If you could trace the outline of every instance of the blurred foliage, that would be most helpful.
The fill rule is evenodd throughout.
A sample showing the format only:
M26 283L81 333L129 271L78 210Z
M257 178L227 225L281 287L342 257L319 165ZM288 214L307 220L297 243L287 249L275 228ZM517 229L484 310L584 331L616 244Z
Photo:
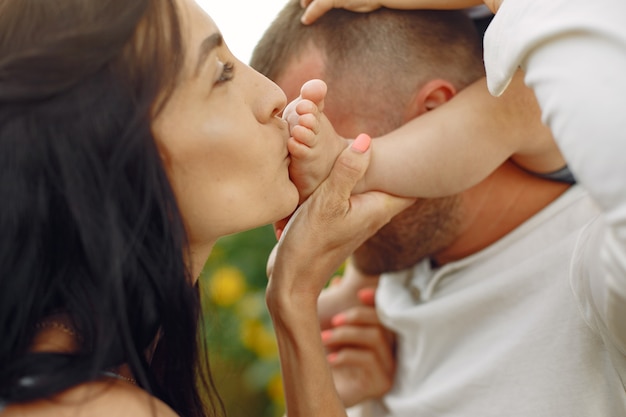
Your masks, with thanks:
M271 321L265 305L266 261L276 241L271 225L261 228L225 237L217 242L205 266L200 278L207 341L210 351L210 359L215 382L226 407L227 414L232 417L245 416L279 417L284 415L284 398L276 342Z

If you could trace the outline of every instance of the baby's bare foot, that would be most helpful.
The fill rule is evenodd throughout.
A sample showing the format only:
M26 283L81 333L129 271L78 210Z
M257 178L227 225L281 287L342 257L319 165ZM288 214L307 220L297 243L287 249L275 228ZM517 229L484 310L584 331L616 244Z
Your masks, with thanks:
M327 89L326 84L320 80L312 80L305 83L302 87L300 96L286 107L284 117L289 123L291 137L288 143L288 148L292 158L289 170L291 178L299 190L301 202L314 192L321 182L328 176L337 157L348 144L346 140L337 134L327 117L323 113L324 101Z

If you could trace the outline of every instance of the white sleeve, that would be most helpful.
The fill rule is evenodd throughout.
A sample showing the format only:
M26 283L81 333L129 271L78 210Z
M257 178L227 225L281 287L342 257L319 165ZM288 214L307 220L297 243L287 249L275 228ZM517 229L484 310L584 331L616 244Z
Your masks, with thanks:
M590 283L599 296L594 298L599 304L599 312L622 352L626 354L626 0L504 0L485 36L485 64L490 92L495 95L502 94L519 66L525 73L525 82L534 91L541 108L543 121L549 126L570 168L580 184L585 187L604 213L605 232L592 260L598 263Z

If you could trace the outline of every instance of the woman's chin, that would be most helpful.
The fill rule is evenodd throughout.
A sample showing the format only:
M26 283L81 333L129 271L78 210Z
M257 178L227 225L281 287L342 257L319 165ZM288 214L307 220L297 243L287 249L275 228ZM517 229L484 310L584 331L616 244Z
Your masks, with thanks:
M298 205L299 199L299 193L295 185L290 180L291 188L290 190L288 190L289 193L288 204L286 204L286 207L288 207L288 211L287 215L282 218L286 217L295 211Z

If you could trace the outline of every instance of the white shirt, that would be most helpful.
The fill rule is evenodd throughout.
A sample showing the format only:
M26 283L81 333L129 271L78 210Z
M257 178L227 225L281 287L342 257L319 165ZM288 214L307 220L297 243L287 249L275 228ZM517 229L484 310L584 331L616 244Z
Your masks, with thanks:
M598 208L580 187L575 186L549 206L495 244L476 254L433 271L425 261L407 272L382 275L376 301L382 322L398 334L398 367L393 389L369 411L374 415L409 416L478 416L485 417L626 416L626 395L621 381L626 375L626 357L610 339L609 334L594 319L586 271L579 266L596 255L591 249L603 231Z
M582 187L575 187L502 240L474 255L431 272L426 262L405 273L383 276L377 295L377 305L384 323L399 333L398 370L394 387L373 409L375 415L413 416L528 416L626 416L626 172L626 0L505 0L485 36L485 61L490 92L501 95L519 66L525 71L525 82L534 90L542 110L542 119L551 129L569 165ZM414 299L404 283L420 288L421 299Z

